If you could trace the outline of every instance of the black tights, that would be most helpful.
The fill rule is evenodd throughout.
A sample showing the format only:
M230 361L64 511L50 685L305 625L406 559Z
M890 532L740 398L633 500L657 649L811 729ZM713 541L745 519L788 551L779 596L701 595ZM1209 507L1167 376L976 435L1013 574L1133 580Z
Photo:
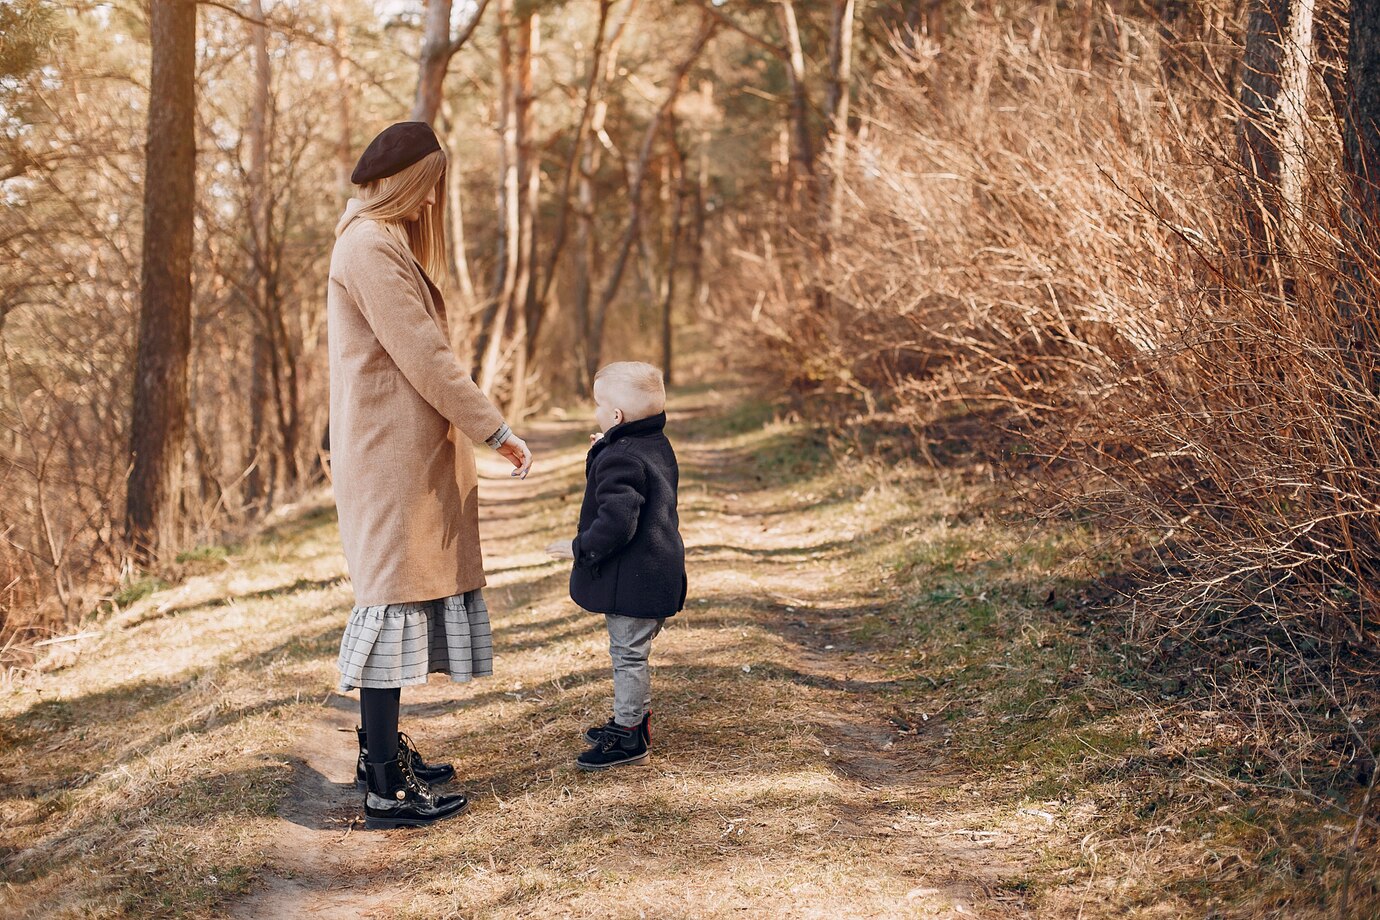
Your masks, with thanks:
M373 763L384 763L396 759L398 752L398 732L401 688L360 688L361 718L366 737L368 760Z

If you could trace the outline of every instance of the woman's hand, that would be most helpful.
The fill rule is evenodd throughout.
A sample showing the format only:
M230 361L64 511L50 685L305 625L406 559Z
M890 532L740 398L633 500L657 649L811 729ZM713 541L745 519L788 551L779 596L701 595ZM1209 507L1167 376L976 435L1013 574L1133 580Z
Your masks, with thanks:
M525 441L514 433L510 433L508 437L498 448L498 452L513 463L515 470L509 475L525 479L531 467L533 460L532 454Z
M546 549L547 554L558 559L573 559L573 540L557 540L549 545Z

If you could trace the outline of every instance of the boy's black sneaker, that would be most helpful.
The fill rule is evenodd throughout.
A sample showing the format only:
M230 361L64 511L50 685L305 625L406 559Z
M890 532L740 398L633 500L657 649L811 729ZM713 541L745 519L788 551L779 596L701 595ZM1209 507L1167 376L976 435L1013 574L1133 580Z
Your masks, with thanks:
M576 767L585 771L595 771L644 762L651 752L640 728L626 729L614 724L604 726L598 741L576 759Z
M587 729L583 736L584 740L590 744L597 744L604 731L610 727L618 727L615 719L611 717L607 723ZM651 743L650 725L651 713L649 710L644 716L639 727L644 742L650 749Z

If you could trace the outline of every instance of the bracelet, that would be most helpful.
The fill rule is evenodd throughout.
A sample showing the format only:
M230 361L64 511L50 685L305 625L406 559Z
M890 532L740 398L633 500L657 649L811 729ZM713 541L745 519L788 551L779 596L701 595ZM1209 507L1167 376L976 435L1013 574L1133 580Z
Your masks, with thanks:
M505 423L492 435L484 442L496 451L509 438L512 433L510 426Z

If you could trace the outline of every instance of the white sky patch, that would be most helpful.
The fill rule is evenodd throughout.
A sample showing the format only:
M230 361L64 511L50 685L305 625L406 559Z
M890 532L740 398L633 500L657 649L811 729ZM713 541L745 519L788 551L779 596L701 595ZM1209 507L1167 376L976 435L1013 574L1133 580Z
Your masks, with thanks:
M379 19L390 19L402 14L421 16L424 10L424 3L419 0L374 0L374 7ZM451 24L455 31L470 20L478 6L477 0L455 0L452 7Z

